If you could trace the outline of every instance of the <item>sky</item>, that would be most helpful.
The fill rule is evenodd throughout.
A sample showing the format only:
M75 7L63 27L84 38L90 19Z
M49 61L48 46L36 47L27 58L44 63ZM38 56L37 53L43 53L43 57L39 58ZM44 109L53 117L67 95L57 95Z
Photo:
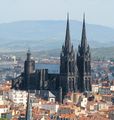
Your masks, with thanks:
M67 12L69 12L70 16L70 19L82 21L83 14L85 11L86 17L86 22L92 24L96 24L108 26L114 28L114 0L0 0L0 23L7 23L15 21L32 20L65 20Z

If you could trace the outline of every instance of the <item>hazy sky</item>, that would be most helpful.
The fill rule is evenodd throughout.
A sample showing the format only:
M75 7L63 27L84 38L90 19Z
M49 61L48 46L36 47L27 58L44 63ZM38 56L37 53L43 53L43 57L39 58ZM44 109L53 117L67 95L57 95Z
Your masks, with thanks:
M114 0L0 0L0 23L16 21L25 20L44 20L49 19L47 20L54 19L58 20L63 19L61 20L66 19L66 14L68 10L70 14L70 18L76 20L82 20L83 12L87 13L86 14L86 21L89 23L99 24L109 26L114 27Z

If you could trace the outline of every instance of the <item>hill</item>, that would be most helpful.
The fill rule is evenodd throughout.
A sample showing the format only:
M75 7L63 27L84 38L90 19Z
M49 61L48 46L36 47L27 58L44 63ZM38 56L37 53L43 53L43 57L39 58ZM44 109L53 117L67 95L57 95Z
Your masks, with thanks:
M66 21L62 21L58 20L59 21L46 20L48 21L24 21L9 23L0 24L0 51L14 51L26 50L30 47L33 50L42 51L54 49L60 49L63 43L64 43L65 33ZM92 49L93 48L97 48L114 46L114 29L112 28L107 27L98 25L87 24L87 35L88 41ZM81 35L82 23L78 21L71 20L70 22L71 38L75 47L76 49L80 41Z
M91 51L92 59L100 59L98 58L103 59L105 58L106 59L114 58L114 47L105 47L101 48L92 48ZM60 53L61 49L50 49L52 50L48 50L36 51L31 51L33 57L42 58L55 57L59 57L60 55ZM14 51L10 52L12 51L6 52L0 52L0 56L2 54L7 54L10 55L8 54L17 55L15 56L20 57L24 59L26 58L26 52L28 51L25 50L23 51Z

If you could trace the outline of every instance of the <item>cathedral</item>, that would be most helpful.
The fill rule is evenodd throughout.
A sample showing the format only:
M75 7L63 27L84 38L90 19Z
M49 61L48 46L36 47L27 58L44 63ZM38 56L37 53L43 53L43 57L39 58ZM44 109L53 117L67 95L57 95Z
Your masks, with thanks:
M87 42L86 29L85 20L85 16L84 14L83 20L82 33L81 38L81 42L79 46L78 45L78 49L77 54L72 44L70 34L69 15L67 15L66 33L65 38L65 42L62 46L62 49L60 55L60 73L58 74L54 74L48 73L48 69L35 69L35 61L31 59L31 54L30 50L28 50L27 55L27 57L24 64L24 69L23 73L12 81L12 87L13 89L22 90L48 90L50 91L60 98L64 98L65 95L70 92L82 92L80 93L86 92L90 92L91 90L91 83L92 79L91 74L91 55L90 48Z

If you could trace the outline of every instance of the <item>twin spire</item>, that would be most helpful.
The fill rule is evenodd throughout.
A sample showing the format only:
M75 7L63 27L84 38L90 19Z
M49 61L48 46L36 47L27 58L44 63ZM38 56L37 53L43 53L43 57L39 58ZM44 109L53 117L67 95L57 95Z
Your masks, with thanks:
M71 43L70 32L69 19L69 13L67 13L67 21L66 30L65 43L65 48L66 48L68 52L70 52L72 47ZM82 33L81 42L81 46L85 51L87 47L87 41L86 32L85 19L85 13L83 16L83 22Z
M83 16L83 22L82 35L81 42L81 46L85 51L87 47L87 41L86 32L85 19L85 13Z
M70 32L69 19L69 13L67 13L67 23L66 30L65 43L65 47L69 53L71 50L71 45Z

